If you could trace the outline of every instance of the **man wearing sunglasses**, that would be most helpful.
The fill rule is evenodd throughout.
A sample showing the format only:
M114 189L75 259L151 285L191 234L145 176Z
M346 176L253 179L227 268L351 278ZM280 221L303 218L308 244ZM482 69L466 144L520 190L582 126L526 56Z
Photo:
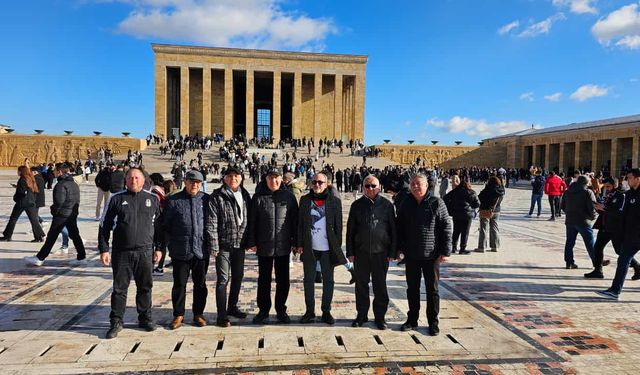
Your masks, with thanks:
M374 294L373 307L376 327L381 330L386 329L385 315L388 307L389 300L386 283L386 277L390 259L396 258L396 242L395 211L393 205L390 201L379 194L381 189L379 180L372 174L363 179L364 195L351 205L348 219L346 243L348 260L354 263L356 284L355 282L357 316L351 326L360 327L368 321L369 301L369 283L371 279Z

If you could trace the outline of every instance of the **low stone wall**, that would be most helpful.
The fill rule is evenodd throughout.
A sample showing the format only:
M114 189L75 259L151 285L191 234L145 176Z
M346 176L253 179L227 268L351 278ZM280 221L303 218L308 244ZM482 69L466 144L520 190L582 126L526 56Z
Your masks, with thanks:
M375 146L382 151L381 156L394 162L400 164L413 164L419 156L425 163L427 167L441 166L446 162L450 160L461 156L478 148L477 146L448 146L426 145L404 145L385 144Z
M7 134L0 134L0 167L16 167L24 164L24 160L28 159L32 165L44 162L58 162L67 160L72 161L77 159L86 160L88 150L92 158L97 158L97 150L101 147L111 149L113 155L126 154L128 150L144 150L146 146L146 141L142 139L123 137L85 136L55 136L43 134L37 135Z

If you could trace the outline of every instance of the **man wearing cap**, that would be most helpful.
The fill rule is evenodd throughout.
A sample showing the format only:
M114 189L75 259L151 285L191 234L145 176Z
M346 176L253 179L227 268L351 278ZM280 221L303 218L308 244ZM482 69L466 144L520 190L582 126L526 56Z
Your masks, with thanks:
M164 234L164 241L168 246L169 253L172 259L174 284L172 290L173 318L170 329L178 329L183 323L185 311L186 286L190 273L193 283L193 301L192 308L194 325L202 327L207 324L203 314L208 293L206 285L206 277L209 255L205 237L205 218L207 210L209 195L201 191L203 176L198 170L189 170L185 176L185 186L183 190L169 197L162 216L162 226ZM161 258L162 252L156 251L156 258Z
M223 185L212 192L207 209L206 233L209 243L209 248L216 260L216 293L217 315L216 324L221 327L230 327L229 315L241 319L246 318L246 313L241 311L238 307L239 294L244 273L246 230L248 222L248 211L250 204L250 195L242 185L242 173L237 167L231 166L226 169L223 179ZM227 286L231 282L230 292L227 297Z
M266 175L266 189L256 189L249 211L249 224L247 240L247 249L257 252L259 270L257 300L259 311L252 321L256 324L261 324L267 321L272 304L270 295L271 291L272 272L275 267L276 282L275 305L278 320L282 323L289 323L290 319L286 311L286 301L288 297L290 284L289 277L289 255L296 243L298 206L294 195L282 185L282 171L278 168L270 168Z

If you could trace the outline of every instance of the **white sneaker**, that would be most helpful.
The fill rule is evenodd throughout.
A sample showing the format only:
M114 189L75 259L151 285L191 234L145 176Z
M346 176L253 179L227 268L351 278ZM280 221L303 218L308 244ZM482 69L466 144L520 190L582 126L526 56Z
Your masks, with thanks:
M44 262L43 260L39 260L36 256L28 256L23 258L26 264L29 265L38 266L42 266Z
M83 267L87 266L88 262L86 258L79 260L76 259L71 261L71 265L75 267Z
M69 252L69 250L67 246L61 246L56 252L56 254L68 254Z

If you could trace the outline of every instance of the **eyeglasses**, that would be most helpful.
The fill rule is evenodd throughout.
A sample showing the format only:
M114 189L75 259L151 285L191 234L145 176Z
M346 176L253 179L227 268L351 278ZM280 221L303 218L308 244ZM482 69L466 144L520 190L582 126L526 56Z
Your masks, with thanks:
M324 181L316 180L315 180L311 182L313 183L311 184L316 185L322 185L326 183Z
M378 187L377 185L373 184L368 184L364 185L365 188L370 189L374 189Z

